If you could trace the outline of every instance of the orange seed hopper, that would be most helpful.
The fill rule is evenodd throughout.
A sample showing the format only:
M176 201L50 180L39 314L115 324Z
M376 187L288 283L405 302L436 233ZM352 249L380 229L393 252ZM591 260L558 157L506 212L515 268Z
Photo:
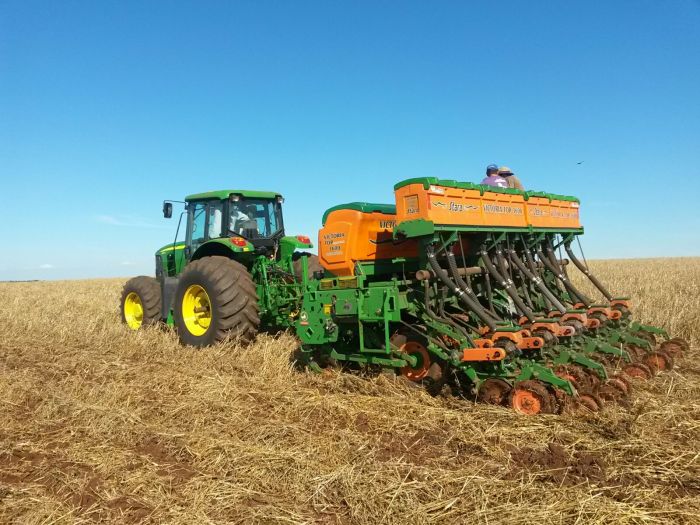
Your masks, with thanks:
M521 191L516 189L496 188L477 184L432 178L419 178L402 181L394 186L397 214L397 223L420 220L430 222L437 226L457 226L463 229L504 228L526 229L537 228L570 230L581 228L579 217L579 202L577 198L540 192Z
M320 264L329 272L336 276L354 276L356 262L372 261L402 257L417 257L417 243L413 241L397 241L393 239L393 229L396 223L396 211L393 205L354 202L336 206L326 211L323 217L323 226L319 233L318 243Z

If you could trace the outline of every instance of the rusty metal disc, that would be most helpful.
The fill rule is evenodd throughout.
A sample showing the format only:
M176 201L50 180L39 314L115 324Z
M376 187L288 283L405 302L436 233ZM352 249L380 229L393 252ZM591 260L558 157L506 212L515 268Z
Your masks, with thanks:
M605 401L619 401L629 396L629 390L626 383L620 379L614 377L601 384L597 392L599 397Z
M669 340L675 342L681 346L683 352L685 352L689 351L690 347L689 343L684 339L679 337L676 337Z
M580 406L592 412L597 412L601 410L603 406L603 401L592 393L582 393L576 398Z
M671 370L673 367L673 360L668 354L664 352L657 351L655 352L651 352L645 357L643 362L653 370L651 371L667 370Z
M641 363L633 363L625 366L622 371L629 377L638 379L647 380L651 379L653 375L649 367Z
M573 365L559 365L554 371L557 376L563 379L570 381L577 390L584 388L591 388L590 381L588 377L579 366Z
M480 384L477 396L477 399L481 402L496 405L504 405L512 388L510 384L504 380L499 378L488 378Z
M684 350L682 345L678 341L670 340L661 343L658 350L667 354L673 358L678 358L683 357Z
M633 344L629 344L624 347L629 353L633 361L639 361L643 360L646 355L647 351L643 348L637 345Z
M649 332L641 331L636 331L638 332L634 333L635 337L646 340L650 343L653 349L656 345L656 338L654 334Z

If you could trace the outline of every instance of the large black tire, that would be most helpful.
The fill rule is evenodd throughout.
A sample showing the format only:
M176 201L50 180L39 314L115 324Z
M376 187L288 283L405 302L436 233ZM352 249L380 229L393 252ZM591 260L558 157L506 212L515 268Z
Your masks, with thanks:
M255 285L250 274L244 266L235 261L223 256L210 256L194 261L186 266L179 280L174 303L174 320L180 340L183 344L201 347L210 345L229 337L238 338L240 342L247 344L255 338L260 324L258 301ZM202 314L208 319L203 327L182 308L186 294L191 299L197 286L203 289L208 299L208 306ZM198 333L194 333L189 327L193 328Z
M293 255L293 267L295 276L298 282L301 282L302 278L302 261L301 257L306 254L307 260L308 275L309 279L313 279L315 274L313 273L324 270L320 263L318 256L307 252L295 252Z
M141 327L158 323L161 319L161 290L159 282L154 277L143 276L139 276L131 279L124 285L121 296L120 304L121 320L131 328L135 330L140 329ZM140 304L140 313L134 309L134 304ZM138 298L138 303L134 303L134 298Z

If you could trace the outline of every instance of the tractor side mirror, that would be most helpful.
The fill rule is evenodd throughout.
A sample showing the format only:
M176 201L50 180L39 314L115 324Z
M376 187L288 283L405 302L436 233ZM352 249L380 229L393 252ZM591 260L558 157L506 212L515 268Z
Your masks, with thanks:
M163 214L164 218L171 218L172 216L172 212L173 208L172 203L168 202L164 202L163 205Z

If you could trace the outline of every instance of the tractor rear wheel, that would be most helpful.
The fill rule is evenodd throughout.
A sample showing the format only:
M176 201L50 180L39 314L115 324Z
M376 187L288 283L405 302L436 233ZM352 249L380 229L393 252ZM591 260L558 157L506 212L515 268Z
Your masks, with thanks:
M309 279L314 279L314 273L323 270L323 268L320 263L318 256L307 252L294 252L292 265L293 263L294 274L298 282L301 282L302 278L302 261L301 256L306 255L307 257L307 266Z
M161 290L160 285L155 278L146 276L138 276L127 281L123 288L121 296L121 316L122 320L127 326L133 330L138 330L143 326L155 324L161 319Z
M247 344L254 339L260 323L258 301L255 284L246 268L238 262L222 256L210 256L194 261L187 265L179 280L175 298L174 319L180 340L183 344L195 346L209 346L230 336L239 338L242 343Z

